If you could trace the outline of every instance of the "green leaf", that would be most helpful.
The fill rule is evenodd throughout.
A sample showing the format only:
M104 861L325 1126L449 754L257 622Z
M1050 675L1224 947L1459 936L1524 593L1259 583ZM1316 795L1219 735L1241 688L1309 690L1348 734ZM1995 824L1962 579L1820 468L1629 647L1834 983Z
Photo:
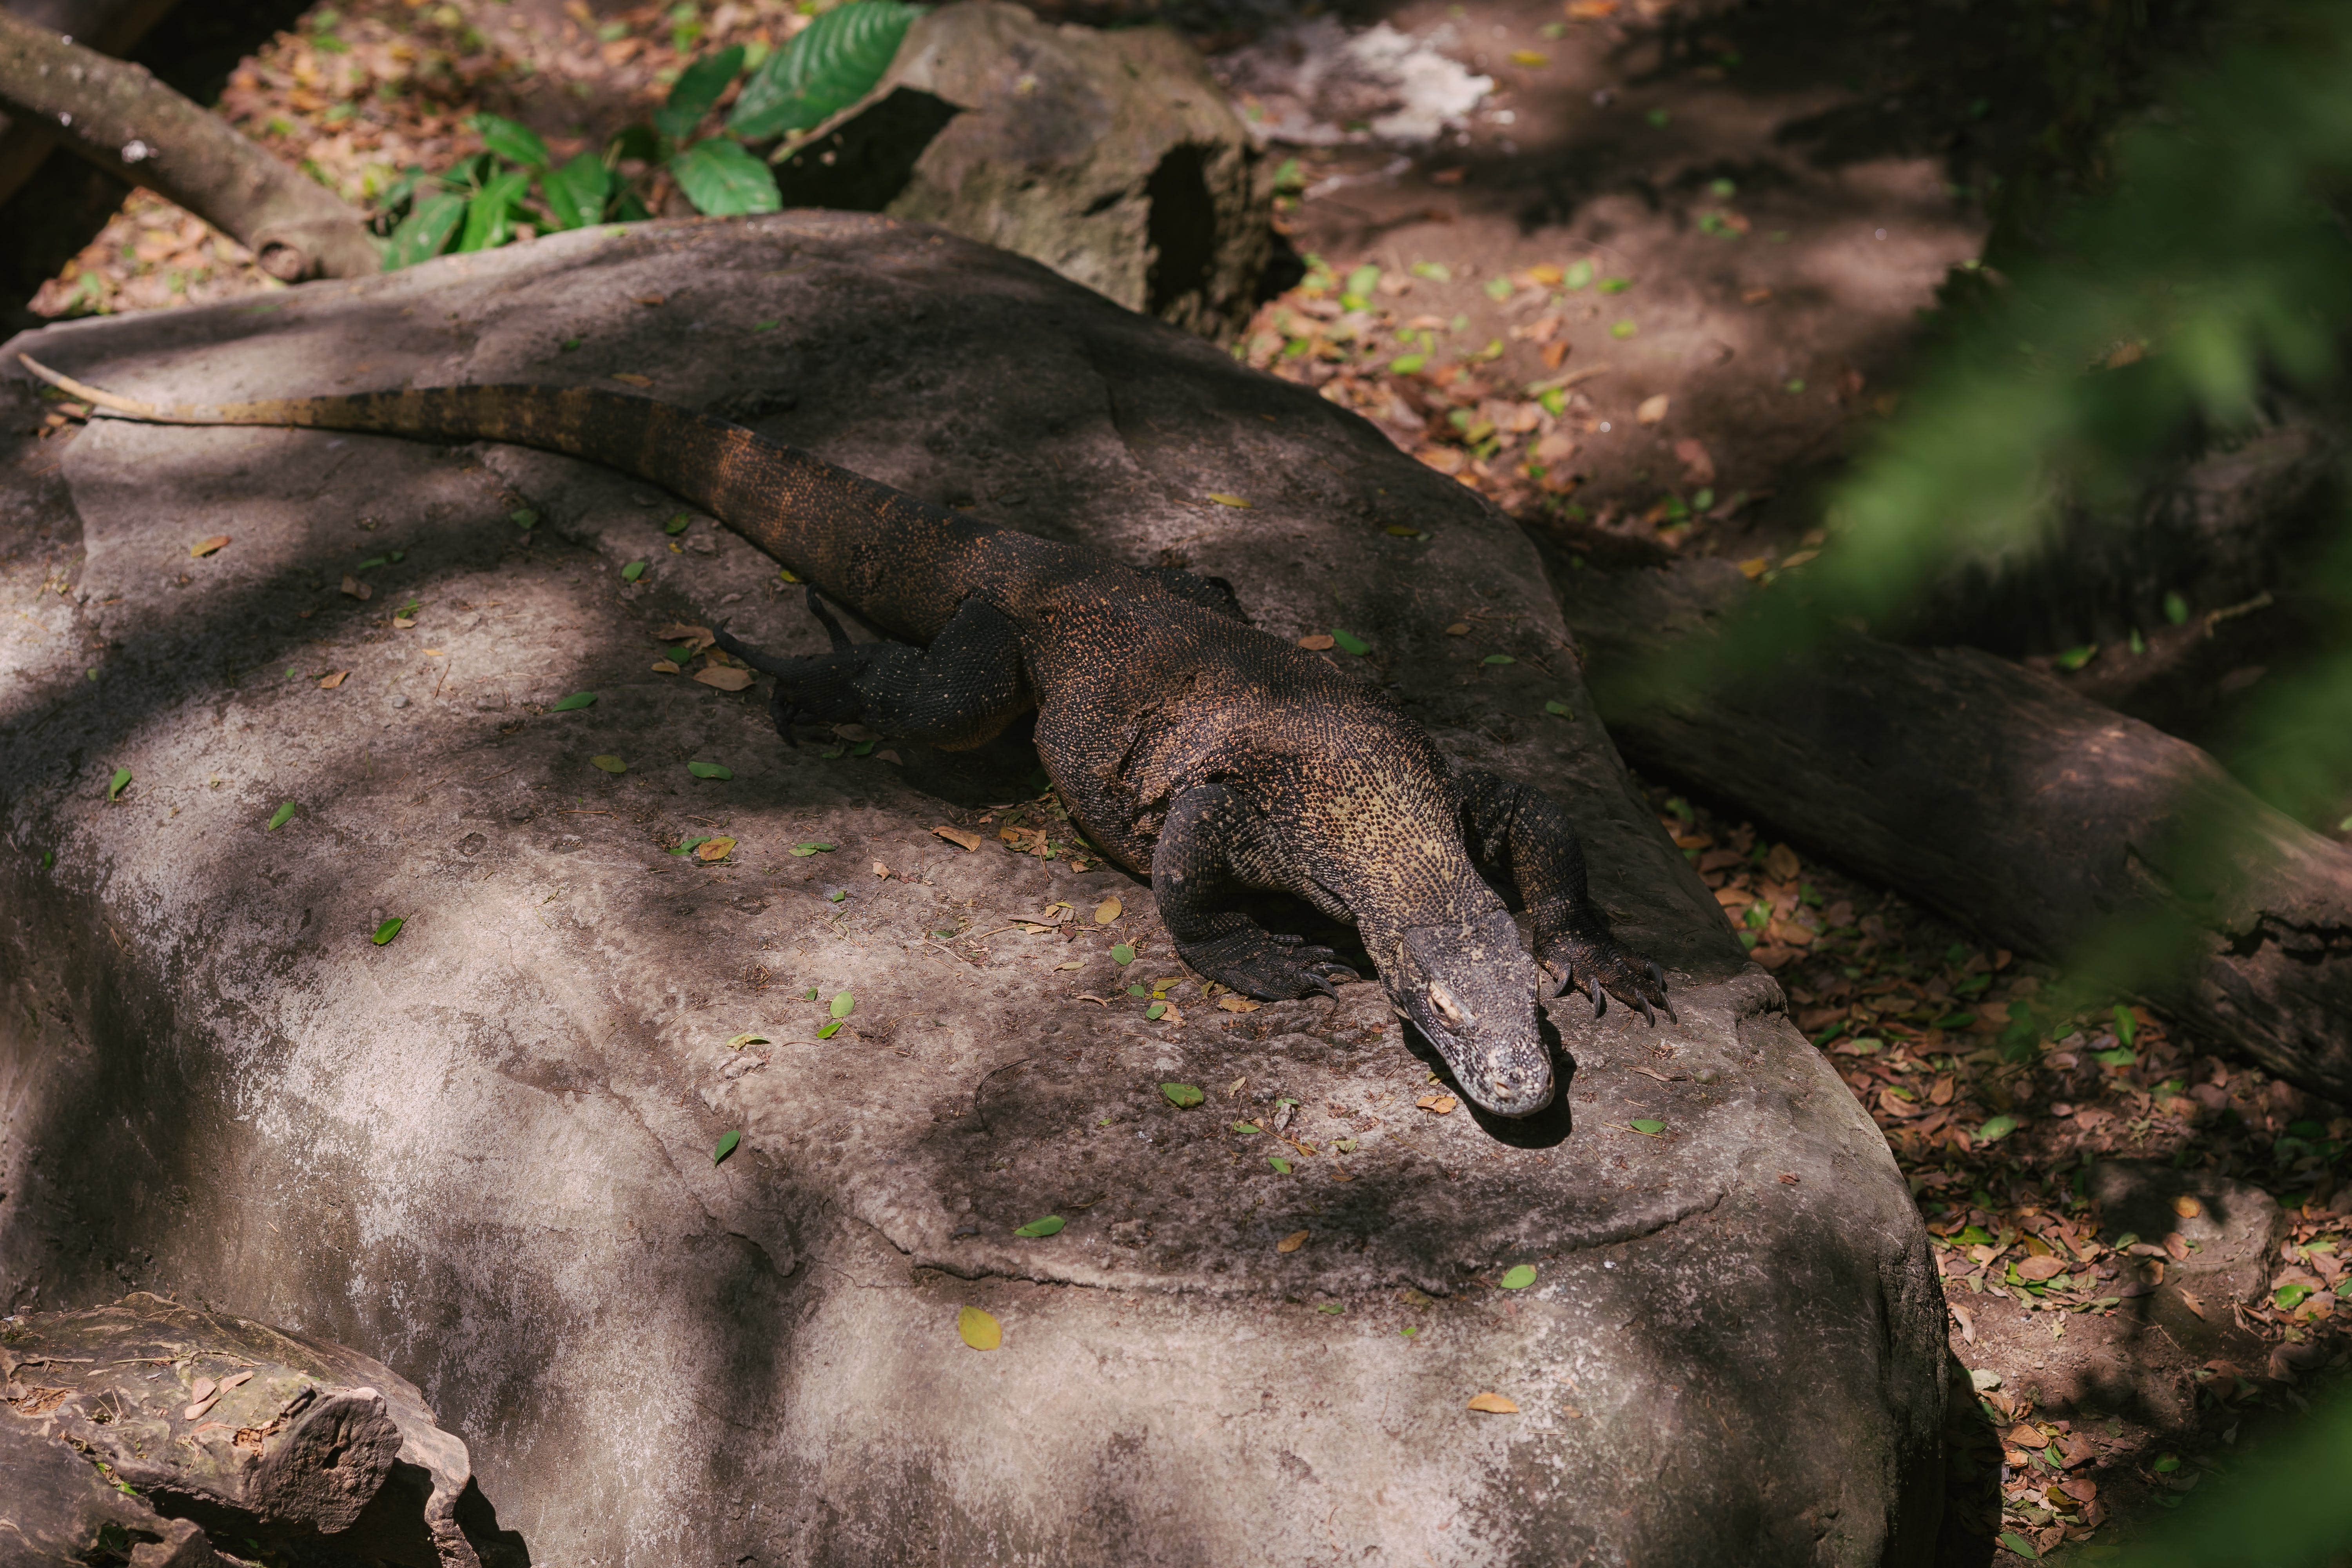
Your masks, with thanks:
M706 116L741 68L744 51L740 44L698 59L681 72L667 96L665 106L652 116L656 128L674 142L683 142Z
M1170 1103L1180 1109L1189 1109L1202 1104L1205 1098L1204 1092L1195 1086L1177 1083L1163 1083L1160 1086L1162 1094Z
M1599 286L1599 291L1604 294L1617 294L1628 291L1633 285L1633 279L1623 277L1611 277L1601 280Z
M2070 671L2080 670L2095 658L2098 651L2098 645L2084 645L2069 649L2054 657L2054 662L2061 668Z
M609 773L617 775L626 772L626 763L621 757L612 754L598 754L590 759L592 765Z
M701 845L709 841L709 835L687 838L668 851L675 857L682 857L691 853Z
M843 1027L844 1021L835 1019L821 1026L817 1032L819 1040L829 1040Z
M1521 1263L1506 1271L1500 1281L1501 1288L1514 1290L1527 1289L1536 1282L1538 1272L1534 1266Z
M2189 611L2186 599L2177 592L2168 592L2163 597L2163 612L2170 624L2177 626L2185 624L2189 618Z
M1116 963L1123 966L1133 962L1136 955L1134 948L1129 944L1122 942L1115 945L1110 949L1110 955Z
M1990 1118L1978 1128L1973 1135L1974 1141L1980 1144L1995 1142L2008 1136L2016 1130L2018 1123L2014 1117L2004 1114Z
M698 212L709 216L737 216L776 212L782 208L782 197L770 166L732 140L714 139L698 143L670 159L667 166L681 191Z
M2113 1068L2128 1068L2137 1064L2137 1058L2135 1051L2123 1046L2094 1053L2094 1058L2104 1066Z
M727 1043L730 1048L740 1049L750 1045L770 1043L768 1037L754 1032L746 1032L730 1038Z
M1958 1246L1980 1246L1990 1245L1994 1239L1993 1236L1977 1225L1968 1225L1951 1239Z
M1501 301L1508 300L1514 291L1514 288L1507 277L1496 276L1483 286L1484 292L1492 300Z
M266 831L273 831L283 826L296 815L297 809L296 802L289 801L280 805L273 814L266 825Z
M1343 1304L1333 1302L1319 1304L1317 1310L1322 1313L1329 1315L1343 1315L1347 1310Z
M1018 1237L1029 1238L1038 1238L1051 1237L1060 1232L1065 1226L1066 1221L1059 1215L1045 1215L1016 1228L1013 1234Z
M480 136L489 152L509 162L534 170L546 170L551 158L546 143L538 134L515 121L487 112L477 112L466 122Z
M443 191L417 202L387 240L383 265L387 271L415 265L442 253L466 216L468 204L465 195Z
M590 226L602 220L613 184L613 173L596 154L583 152L559 168L549 170L540 178L540 190L551 227L560 230Z
M510 513L509 518L518 527L525 531L532 529L540 520L540 514L531 509L520 509Z
M720 781L731 780L734 775L729 768L714 763L698 761L688 763L689 773L698 778Z
M1370 652L1370 645L1352 633L1340 628L1333 627L1330 633L1336 646L1341 650L1352 656L1362 656Z
M1655 1137L1664 1134L1664 1123L1657 1120L1646 1119L1635 1119L1627 1123L1631 1129L1644 1135Z
M671 517L664 526L664 533L674 536L682 533L690 526L692 520L691 514L685 512L679 512Z
M762 140L790 131L809 129L869 93L889 68L908 26L922 8L888 0L852 0L825 12L768 58L746 84L729 118L729 130L747 140Z
M2170 1473L2179 1469L2182 1461L2176 1455L2168 1453L2161 1456L2152 1464L2151 1468L2154 1472L2161 1474Z
M1486 655L1482 662L1488 666L1500 666L1515 664L1517 662L1514 656L1499 653Z
M2127 1006L2118 1003L2113 1009L2116 1037L2123 1047L2131 1047L2136 1043L2137 1025L2136 1017Z
M1268 1156L1267 1163L1276 1173L1286 1174L1291 1173L1293 1168L1291 1163L1282 1155Z
M117 768L111 776L106 797L110 801L116 800L132 778L132 771L127 768Z
M55 862L54 851L45 850L42 857L41 866L44 871L53 868ZM2347 1284L2352 1284L2351 1280Z
M2291 1310L2300 1305L2312 1292L2309 1288L2297 1284L2289 1284L2279 1287L2273 1294L2274 1306L2283 1310Z
M648 563L644 561L635 561L625 564L621 568L620 574L625 582L635 583L641 579L647 568Z
M394 917L384 921L373 934L371 940L374 945L382 946L391 942L404 926L404 917Z
M2030 1541L2016 1531L2003 1531L1998 1537L1999 1542L2017 1555L2028 1561L2037 1561L2041 1554L2039 1549Z
M388 557L380 555L359 563L352 569L354 574L367 571L388 563Z
M822 853L833 852L836 847L831 842L806 841L794 845L788 853L798 858L807 858Z
M715 1147L712 1161L714 1166L725 1161L739 1146L741 1141L741 1131L730 1130L720 1136Z
M1629 318L1613 322L1609 331L1612 338L1621 340L1629 339L1636 334L1638 331L1637 323Z
M1593 279L1595 269L1593 263L1589 258L1578 260L1567 268L1562 279L1562 288L1569 291L1580 290L1590 285Z
M1572 712L1568 705L1557 700L1550 700L1545 703L1545 711L1549 714L1563 718L1572 718Z
M503 246L512 238L512 222L532 181L529 170L512 169L493 176L467 199L463 230L455 247L460 254Z
M552 705L552 711L562 712L581 710L593 705L598 700L598 694L592 691L581 691L569 695Z
M1257 1124L1244 1121L1236 1121L1231 1124L1230 1130L1237 1134L1251 1135L1260 1133L1262 1130Z
M1398 356L1390 362L1389 370L1395 374L1411 374L1423 369L1427 362L1427 355L1419 352Z
M1441 262L1421 261L1411 264L1410 270L1414 276L1433 282L1446 283L1451 281L1452 275L1449 268Z
M1168 1010L1167 1003L1153 1000L1147 1007L1145 1016L1147 1019L1155 1021L1164 1016Z
M830 1016L836 1019L846 1018L854 1012L856 1005L854 994L847 989L835 994L829 1004Z

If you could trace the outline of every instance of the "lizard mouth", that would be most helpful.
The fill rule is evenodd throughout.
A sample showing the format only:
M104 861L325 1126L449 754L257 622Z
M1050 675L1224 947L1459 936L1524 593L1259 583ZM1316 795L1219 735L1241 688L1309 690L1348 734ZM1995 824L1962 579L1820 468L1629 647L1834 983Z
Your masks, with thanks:
M1492 1115L1517 1119L1535 1115L1551 1103L1557 1085L1537 1020L1535 966L1517 944L1516 929L1504 913L1498 931L1477 931L1468 942L1460 928L1423 928L1408 931L1399 945L1397 963L1388 987L1393 1004L1438 1050L1465 1096Z

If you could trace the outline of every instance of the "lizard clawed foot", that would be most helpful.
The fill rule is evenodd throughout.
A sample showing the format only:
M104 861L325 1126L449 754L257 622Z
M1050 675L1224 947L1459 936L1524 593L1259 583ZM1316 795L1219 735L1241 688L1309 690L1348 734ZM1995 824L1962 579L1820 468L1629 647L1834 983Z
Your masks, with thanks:
M1197 973L1257 1001L1292 1000L1314 994L1336 995L1331 977L1357 978L1354 971L1328 948L1307 945L1299 936L1273 934L1253 928L1199 942L1176 944L1179 957Z
M1583 992L1591 1001L1595 1018L1604 1016L1609 994L1639 1010L1654 1028L1660 1009L1674 1022L1680 1022L1669 999L1664 976L1659 965L1612 940L1564 936L1545 944L1541 955L1543 965L1552 977L1549 994L1558 995L1571 988Z

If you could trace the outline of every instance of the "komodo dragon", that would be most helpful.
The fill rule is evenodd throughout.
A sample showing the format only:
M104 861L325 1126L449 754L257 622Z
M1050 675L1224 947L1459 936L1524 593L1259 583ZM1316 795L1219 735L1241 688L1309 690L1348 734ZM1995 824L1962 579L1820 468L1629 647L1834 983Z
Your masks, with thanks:
M452 387L209 405L152 405L100 392L25 359L32 372L102 411L154 423L310 426L457 442L492 439L581 457L661 486L711 513L812 585L811 605L830 633L832 651L814 658L768 658L719 631L725 648L775 678L773 715L788 742L794 717L853 723L950 750L980 746L1034 705L1036 745L1050 778L1087 837L1116 861L1150 879L1180 957L1208 978L1262 1001L1331 993L1330 977L1349 973L1329 950L1267 931L1235 906L1237 889L1280 889L1357 926L1391 1001L1437 1047L1468 1097L1495 1115L1524 1118L1549 1103L1556 1084L1537 1017L1542 977L1480 864L1525 900L1550 995L1575 984L1603 1013L1605 986L1655 1024L1654 1007L1672 1013L1660 968L1617 942L1589 893L1581 844L1565 813L1540 791L1449 760L1390 696L1244 621L1223 584L1173 569L1138 569L1090 550L972 521L728 423L652 400L594 389L509 385ZM814 595L816 588L894 640L853 645Z

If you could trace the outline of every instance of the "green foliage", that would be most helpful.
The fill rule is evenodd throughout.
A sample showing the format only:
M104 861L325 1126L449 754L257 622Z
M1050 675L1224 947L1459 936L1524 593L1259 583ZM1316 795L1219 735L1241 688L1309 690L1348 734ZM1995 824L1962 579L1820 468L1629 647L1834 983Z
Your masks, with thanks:
M919 7L891 0L848 0L821 15L783 49L753 54L736 45L695 60L682 71L650 122L630 126L598 153L583 153L557 167L545 141L527 127L502 116L480 112L468 121L487 150L437 175L409 168L382 195L377 210L387 270L411 266L447 251L484 250L510 242L522 222L551 232L648 216L642 181L623 178L623 166L633 163L665 171L688 202L705 215L730 216L777 211L782 198L769 164L744 145L813 126L866 95L887 68ZM723 130L705 138L695 134L740 78L745 82Z
M887 69L909 26L923 8L892 0L855 0L823 14L765 62L746 85L729 118L729 131L747 140L761 140L787 132L810 129L868 93Z

